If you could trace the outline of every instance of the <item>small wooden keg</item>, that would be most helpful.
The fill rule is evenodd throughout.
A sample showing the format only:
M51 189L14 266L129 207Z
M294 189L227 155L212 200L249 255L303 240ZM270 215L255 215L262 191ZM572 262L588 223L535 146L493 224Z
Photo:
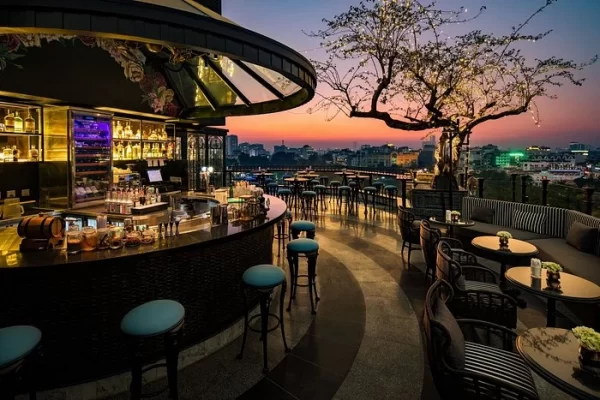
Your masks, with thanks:
M34 239L45 239L62 238L64 233L64 228L65 224L63 219L59 217L47 216L34 216L23 219L19 224L17 230L19 236L23 238Z

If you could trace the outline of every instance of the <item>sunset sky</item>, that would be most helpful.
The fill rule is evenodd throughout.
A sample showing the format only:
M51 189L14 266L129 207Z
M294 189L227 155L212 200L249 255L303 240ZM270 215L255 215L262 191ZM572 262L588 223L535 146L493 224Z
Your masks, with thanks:
M537 102L540 109L541 127L536 127L528 114L485 123L477 127L472 136L474 144L496 143L506 147L516 147L532 144L556 146L564 146L570 141L579 141L600 147L600 129L597 116L600 111L600 63L596 63L582 74L587 79L583 87L566 86L556 89L557 100L542 99ZM355 141L358 145L390 143L417 146L425 133L394 130L377 120L351 119L341 115L329 123L323 113L309 114L305 111L309 106L275 114L249 117L235 117L227 119L227 128L242 141L265 143L269 147L280 143L283 138L288 146L312 145L316 147L352 147ZM281 42L304 54L307 58L325 60L325 54L319 47L318 41L304 35L303 31L313 31L323 27L322 18L328 18L345 11L360 0L253 0L249 1L223 0L223 14L237 23ZM528 44L524 50L531 58L555 56L580 62L587 61L600 52L600 0L560 0L535 18L524 33L536 34L550 29L554 31L542 41ZM510 27L517 25L543 4L546 0L437 0L443 8L463 6L474 12L484 4L488 9L478 20L465 26L465 30L481 29L485 32L501 34L510 33ZM324 87L317 87L317 92L323 92Z

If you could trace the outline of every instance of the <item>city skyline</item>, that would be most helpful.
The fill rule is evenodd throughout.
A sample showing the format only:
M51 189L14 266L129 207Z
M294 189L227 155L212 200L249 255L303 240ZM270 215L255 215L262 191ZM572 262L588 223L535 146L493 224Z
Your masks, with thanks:
M529 114L488 122L477 128L471 137L473 145L483 145L492 141L500 145L518 147L535 143L555 147L575 140L598 147L600 132L594 120L594 105L600 103L600 64L594 64L581 74L587 79L582 87L556 88L557 100L542 99L538 102L542 126L536 127ZM354 141L370 144L397 143L415 147L428 132L406 132L388 128L380 121L351 118L341 115L329 123L323 113L307 114L311 104L296 110L259 116L227 118L227 129L240 136L240 141L260 142L270 147L280 143L282 138L293 147L307 143L324 148L331 147L351 147ZM232 20L301 51L307 58L324 59L324 54L315 40L303 35L302 31L311 31L322 27L321 18L328 18L345 11L358 0L338 0L325 3L315 0L305 2L258 0L246 4L230 1L224 1L224 15ZM600 2L593 3L585 0L560 1L537 16L526 32L537 33L551 29L555 30L540 43L527 43L524 50L533 57L545 57L555 56L580 62L590 60L599 51L600 30L595 27L595 16L600 14ZM519 23L542 4L543 0L524 2L517 0L506 0L501 3L479 0L448 0L443 4L453 7L463 6L474 11L485 4L488 9L477 22L469 25L467 29L482 29L487 32L507 33L510 27ZM318 87L317 92L322 94L322 87Z

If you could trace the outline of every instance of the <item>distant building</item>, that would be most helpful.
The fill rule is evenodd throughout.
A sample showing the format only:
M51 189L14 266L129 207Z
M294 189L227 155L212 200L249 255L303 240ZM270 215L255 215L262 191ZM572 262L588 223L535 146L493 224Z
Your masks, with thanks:
M281 152L286 152L288 151L288 147L285 144L283 140L282 139L282 144L279 146L274 146L274 153Z
M418 162L420 151L405 151L401 152L395 153L395 165L408 168L411 167L418 167Z
M506 168L518 166L524 161L527 160L527 154L523 151L517 151L512 150L508 151L504 151L499 153L495 158L495 163L496 167L501 168Z
M236 135L227 135L226 138L226 155L229 156L233 156L236 151L238 151L238 136Z

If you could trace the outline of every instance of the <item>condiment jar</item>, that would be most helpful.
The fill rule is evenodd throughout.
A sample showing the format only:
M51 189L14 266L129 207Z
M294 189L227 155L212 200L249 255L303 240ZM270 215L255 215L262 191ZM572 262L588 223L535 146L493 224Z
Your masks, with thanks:
M119 249L123 246L123 228L119 227L114 227L110 229L109 234L109 245L110 249L114 250Z
M98 229L97 230L97 249L100 250L104 250L109 249L110 245L110 238L109 234L110 230L107 228L100 228Z
M98 242L97 233L95 228L87 226L83 228L82 233L83 238L82 245L82 251L92 251L96 249Z
M82 233L78 230L71 230L66 233L67 245L67 252L70 254L75 254L79 253L82 249L82 242L83 238Z
M126 234L125 245L128 247L136 247L140 245L141 243L142 238L140 232L136 231L132 231Z
M141 243L144 244L152 244L155 240L155 233L153 230L147 229L142 232L142 236Z

